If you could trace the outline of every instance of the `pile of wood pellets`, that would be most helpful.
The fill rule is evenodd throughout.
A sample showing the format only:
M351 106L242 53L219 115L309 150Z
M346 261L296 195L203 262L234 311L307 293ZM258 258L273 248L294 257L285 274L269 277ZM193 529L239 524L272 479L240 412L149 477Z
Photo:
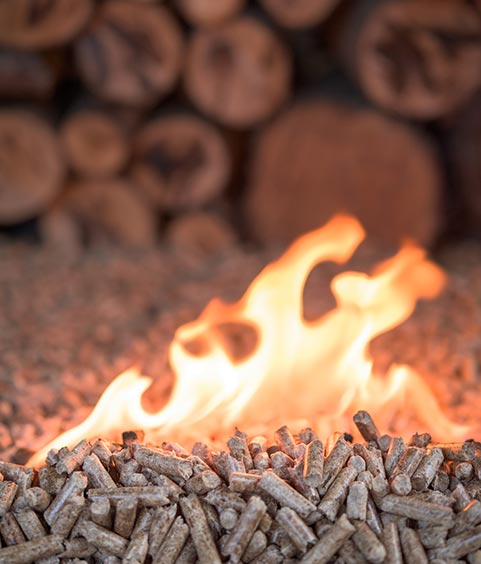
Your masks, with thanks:
M99 439L92 443L83 440L72 449L50 450L44 467L38 470L0 461L0 563L80 564L95 563L216 564L220 562L266 564L301 562L305 564L340 563L428 563L481 562L481 444L471 440L456 444L433 443L429 434L415 434L409 441L380 434L369 414L360 410L353 419L365 442L355 442L350 434L336 434L323 443L309 427L295 435L285 426L276 431L273 445L263 437L250 438L237 430L224 450L214 451L204 444L196 443L190 453L177 443L165 443L159 448L142 444L142 433L124 432L122 445Z

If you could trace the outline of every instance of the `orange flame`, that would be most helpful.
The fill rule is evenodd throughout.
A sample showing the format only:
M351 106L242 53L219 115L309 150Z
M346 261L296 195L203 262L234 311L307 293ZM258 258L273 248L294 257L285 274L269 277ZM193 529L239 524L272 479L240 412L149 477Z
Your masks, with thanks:
M157 413L147 413L142 406L142 396L152 380L132 369L118 376L106 390L91 414L82 424L60 436L35 455L30 463L40 464L50 448L73 444L83 438L112 437L121 430L144 429L149 439L186 437L198 440L226 436L235 424L255 434L272 430L285 423L315 426L321 435L346 428L347 420L358 408L370 411L381 427L387 428L394 410L408 406L416 411L417 417L445 440L459 438L468 432L467 428L453 424L445 417L424 380L408 366L392 366L386 375L375 375L368 349L371 339L403 323L411 314L419 298L434 298L444 286L444 276L440 268L426 259L424 250L412 245L405 246L394 257L378 266L372 275L354 272L346 272L334 278L331 287L336 303L335 308L315 321L306 321L303 315L303 292L308 276L317 264L327 260L343 263L349 259L365 236L362 226L353 217L337 216L321 228L311 232L296 241L281 258L266 267L255 279L242 298L235 304L226 304L217 299L210 303L198 319L179 328L170 347L170 363L176 375L175 387L167 405ZM256 332L255 350L245 358L233 359L222 326L240 324Z

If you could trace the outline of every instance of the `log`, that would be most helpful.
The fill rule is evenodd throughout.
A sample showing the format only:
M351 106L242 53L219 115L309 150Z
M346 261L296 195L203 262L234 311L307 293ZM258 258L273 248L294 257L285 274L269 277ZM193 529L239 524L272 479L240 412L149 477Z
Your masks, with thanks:
M156 218L149 207L136 192L135 187L127 181L119 178L96 180L79 180L71 183L65 196L65 211L70 214L81 227L86 241L90 243L106 242L113 242L129 247L149 247L155 244L157 237L157 231Z
M167 8L151 3L142 2L133 3L127 0L109 0L99 6L93 19L87 30L75 44L75 55L80 75L87 86L100 98L107 101L139 107L152 106L172 90L179 75L182 63L183 41L179 25Z
M457 194L461 196L461 203L463 214L463 228L472 234L481 235L481 170L479 165L481 152L481 96L478 94L457 118L457 121L451 131L448 148L451 160L453 179Z
M54 131L45 121L27 111L3 109L0 112L0 225L14 224L34 217L42 212L61 190L64 169L59 147Z
M0 5L0 44L26 49L37 50L67 43L82 31L92 13L93 7L93 0L1 0Z
M82 177L104 177L115 176L125 165L129 157L129 148L126 137L118 122L106 112L95 110L84 110L76 112L67 118L62 125L60 132L64 153L72 170Z
M63 208L62 203L54 206L41 216L38 221L38 229L42 243L48 248L53 250L57 253L73 258L77 257L80 253L83 245L81 227L71 214Z
M220 217L210 212L192 212L175 218L169 225L166 231L166 242L177 252L183 252L195 257L204 262L207 259L218 257L233 247L237 243L237 238L232 226Z
M315 26L325 20L332 13L336 6L340 4L340 0L261 0L261 5L277 23L283 27L296 29Z
M149 201L160 209L172 211L197 208L213 200L224 191L229 180L231 163L228 149L221 135L214 126L198 117L186 114L179 114L159 118L146 125L134 140L134 163L132 167L132 177Z
M194 33L189 46L185 70L185 84L186 90L192 101L200 110L221 123L236 128L247 128L255 125L271 116L279 109L289 96L291 73L291 58L283 44L269 28L251 17L243 17L213 29L200 30Z
M45 99L51 94L56 81L56 77L52 68L40 54L22 51L16 49L2 48L0 51L0 97L14 99L22 98Z
M245 0L224 0L221 2L212 2L212 0L175 0L174 5L188 23L196 27L211 27L221 24L235 16L241 12L245 5Z
M368 97L379 106L402 116L416 119L431 120L446 115L467 101L481 83L481 19L471 4L454 0L363 0L351 4L337 22L334 44L338 54Z
M418 130L369 109L319 99L311 102L299 103L282 115L261 133L254 148L245 200L245 220L255 238L263 243L287 242L309 230L320 226L336 213L344 211L354 214L363 224L371 238L384 245L398 244L402 239L409 237L424 245L433 244L442 222L440 208L442 181L437 159L432 146Z

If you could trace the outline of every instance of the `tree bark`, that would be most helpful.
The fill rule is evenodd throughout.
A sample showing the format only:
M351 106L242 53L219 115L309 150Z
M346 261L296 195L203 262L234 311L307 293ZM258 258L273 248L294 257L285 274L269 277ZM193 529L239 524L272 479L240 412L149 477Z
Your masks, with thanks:
M178 24L167 8L151 3L135 3L125 0L108 0L98 7L96 14L87 31L75 44L75 53L80 75L90 89L100 98L111 102L140 107L152 106L173 89L181 69L183 48L183 40Z
M25 111L2 109L0 113L0 225L9 225L35 217L42 212L61 190L64 169L58 143L54 132L46 122L32 114Z
M405 117L428 120L444 116L465 102L481 84L481 18L475 8L467 2L454 0L364 0L349 5L336 22L336 31L333 35L336 50L367 96L379 106Z
M188 94L198 108L220 123L236 128L247 128L255 125L271 116L279 109L289 96L291 75L291 61L288 51L272 31L258 21L249 17L242 17L215 29L197 31L192 38L189 48L185 70L185 85Z
M25 49L42 49L56 45L67 43L80 32L87 22L92 13L93 5L92 0L51 0L47 2L43 0L1 0L0 5L0 43L10 46Z
M82 110L74 113L65 120L61 128L61 138L66 158L72 170L80 176L89 177L105 177L114 176L123 169L127 162L130 149L125 135L119 124L106 112L91 110Z
M227 146L221 135L214 126L203 120L192 115L180 114L160 118L146 125L134 140L134 163L132 169L132 178L150 201L160 209L172 211L198 208L211 201L224 192L230 176L231 162Z
M175 6L185 19L192 25L198 27L211 27L216 26L226 21L239 14L245 6L245 0L223 0L220 2L212 2L212 0L175 0Z
M279 25L288 28L301 28L310 27L320 23L330 16L334 9L340 2L340 0L260 0L263 7Z
M263 243L288 242L307 231L321 226L337 212L349 212L358 217L371 237L381 244L393 245L408 237L424 245L433 243L441 225L442 215L440 208L442 188L442 180L435 153L427 139L414 128L370 110L319 99L315 101L298 104L282 115L261 133L254 148L245 201L245 220L255 238Z

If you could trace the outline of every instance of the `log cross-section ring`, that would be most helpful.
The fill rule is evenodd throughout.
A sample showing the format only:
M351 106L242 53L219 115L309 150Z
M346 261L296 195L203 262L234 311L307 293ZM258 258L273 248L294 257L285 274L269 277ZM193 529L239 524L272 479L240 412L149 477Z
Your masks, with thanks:
M188 51L185 73L185 83L188 94L198 108L221 123L231 127L242 128L250 127L270 117L286 100L290 91L291 63L290 56L283 44L269 28L252 18L242 17L217 28L206 30L200 30L193 36Z
M93 6L93 0L3 0L0 3L0 44L26 49L43 49L56 45L66 43L78 34L86 24L92 12Z
M351 67L363 90L376 104L404 116L419 119L433 119L446 114L465 102L481 84L481 16L468 2L447 0L395 0L381 1L377 0L370 4L364 2L364 14L361 4L356 4L351 16L340 38L340 47L346 57L346 64Z
M63 178L64 169L57 140L53 131L46 122L31 114L18 110L5 110L0 111L0 225L8 225L29 219L41 213L60 191Z
M354 214L361 222L370 236L380 244L396 245L407 238L427 246L434 242L440 229L442 190L441 175L435 152L428 139L415 128L368 109L320 99L316 101L299 103L283 114L261 132L253 151L245 203L246 222L253 236L263 243L288 242L307 231L319 227L335 214L343 211Z
M134 162L132 170L132 176L135 182L151 202L162 210L174 211L199 208L221 194L225 189L230 176L231 162L225 141L215 127L200 118L185 114L159 118L153 121L140 131L134 142Z
M172 90L180 73L183 56L183 42L179 25L167 8L158 5L122 0L110 0L100 6L94 19L86 32L77 42L75 48L76 59L81 77L92 91L103 100L138 107L152 106Z

